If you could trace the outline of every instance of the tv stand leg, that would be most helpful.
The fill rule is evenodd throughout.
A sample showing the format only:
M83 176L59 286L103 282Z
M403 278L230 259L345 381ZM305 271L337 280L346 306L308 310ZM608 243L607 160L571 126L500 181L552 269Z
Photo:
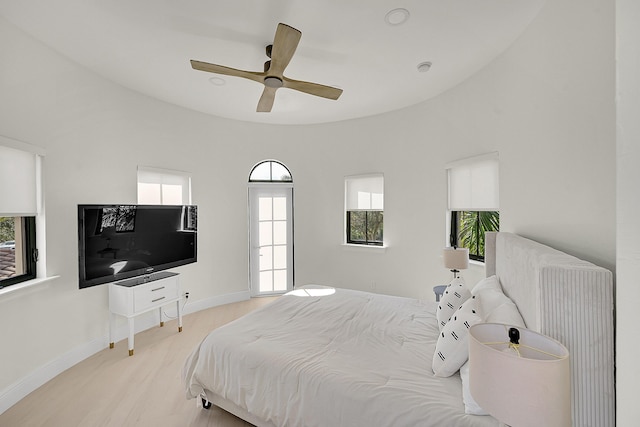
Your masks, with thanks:
M114 338L115 318L115 314L111 312L109 314L109 348L112 349L114 348Z
M157 309L159 310L160 323L160 327L163 327L164 325L163 317L162 308Z
M180 304L181 301L179 299L176 303L177 308L178 324L178 332L182 332L182 316Z
M128 318L128 326L129 331L128 340L129 356L133 356L134 348L134 319L132 318Z

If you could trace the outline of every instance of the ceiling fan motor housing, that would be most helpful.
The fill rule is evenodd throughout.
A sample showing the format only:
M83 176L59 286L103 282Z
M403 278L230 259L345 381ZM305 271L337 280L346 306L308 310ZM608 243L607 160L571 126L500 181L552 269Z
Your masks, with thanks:
M268 76L264 78L264 83L267 87L274 88L279 88L283 86L283 83L281 79L277 77L273 76Z

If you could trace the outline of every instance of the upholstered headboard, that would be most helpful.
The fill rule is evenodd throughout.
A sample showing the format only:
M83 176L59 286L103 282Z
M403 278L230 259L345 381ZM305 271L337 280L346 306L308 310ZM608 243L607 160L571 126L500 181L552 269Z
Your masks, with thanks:
M615 426L615 414L613 278L610 271L562 252L512 233L487 233L485 248L486 276L497 275L505 293L516 303L528 328L552 337L563 343L569 349L572 365L572 376L573 426Z

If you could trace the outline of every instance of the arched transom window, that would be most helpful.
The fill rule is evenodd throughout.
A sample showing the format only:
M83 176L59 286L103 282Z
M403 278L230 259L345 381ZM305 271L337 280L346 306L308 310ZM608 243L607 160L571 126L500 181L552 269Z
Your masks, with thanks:
M291 173L287 167L281 163L275 160L265 160L255 165L250 172L249 182L293 182Z

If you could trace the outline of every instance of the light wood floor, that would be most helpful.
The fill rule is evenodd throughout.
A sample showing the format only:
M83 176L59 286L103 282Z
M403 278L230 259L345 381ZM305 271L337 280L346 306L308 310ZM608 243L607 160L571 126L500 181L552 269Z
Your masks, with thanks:
M30 394L0 416L0 426L13 427L33 426L62 427L85 426L203 426L214 427L249 426L249 424L224 411L214 407L210 411L196 407L196 400L186 400L180 376L183 363L194 347L212 330L270 302L274 298L255 298L250 300L216 307L188 315L183 318L183 333L177 333L177 320L165 322L164 328L156 327L135 335L135 355L129 358L126 341L117 342L114 349L105 349L64 372Z

